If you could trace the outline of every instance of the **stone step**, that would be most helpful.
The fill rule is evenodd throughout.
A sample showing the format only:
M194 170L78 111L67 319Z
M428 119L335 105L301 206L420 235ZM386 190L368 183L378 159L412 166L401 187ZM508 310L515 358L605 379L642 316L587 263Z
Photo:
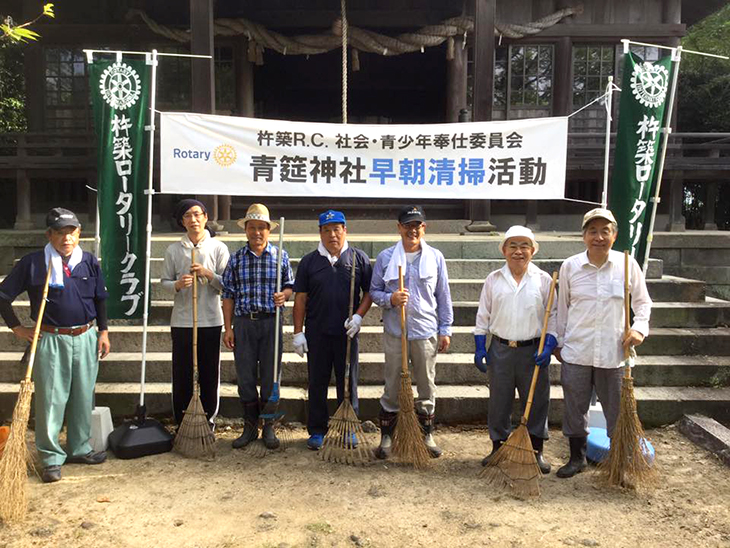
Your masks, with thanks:
M730 388L664 387L636 387L635 392L639 417L646 428L674 423L686 413L698 413L715 417L721 421L730 419ZM443 385L438 387L436 415L439 422L453 424L482 423L486 422L489 390L486 386ZM109 407L116 419L131 416L139 400L139 385L135 383L98 383L96 389L96 405ZM285 421L306 422L306 389L294 387L282 387L280 408L285 414ZM170 417L171 413L170 383L147 383L145 401L149 415ZM379 399L382 394L382 386L362 386L359 390L361 420L376 420L379 410ZM241 417L241 409L235 385L223 384L220 392L221 402L219 414L223 417ZM17 398L18 384L0 383L0 416L10 417ZM552 424L560 424L563 411L563 394L561 386L552 386L551 391L551 402L549 420ZM334 388L329 390L330 414L334 413L336 407ZM515 401L515 412L519 408Z
M450 279L468 278L473 279L485 278L489 273L502 267L505 259L446 259L447 267ZM559 270L564 259L548 259L536 258L532 261L540 268L549 273ZM658 259L650 259L647 271L647 279L658 279L662 277L663 271L663 262ZM164 258L151 258L151 277L156 278L161 277ZM301 258L291 258L292 267L295 273ZM371 256L371 264L375 264L375 258Z
M716 299L709 299L705 301L691 302L655 302L652 308L651 327L717 327L730 325L730 302ZM453 301L454 325L459 326L474 326L478 305L477 301ZM169 325L173 303L170 299L162 301L152 301L149 320L150 325ZM26 325L30 325L29 308L29 301L16 301L13 305L19 319ZM364 325L376 326L381 325L382 315L382 309L374 305L363 320ZM292 325L293 299L286 303L284 311L284 325ZM111 320L109 325L139 325L141 321Z
M636 386L717 386L730 385L730 356L639 356L634 372ZM436 371L436 384L485 385L488 378L473 365L473 353L449 353L439 356ZM120 383L139 382L141 373L141 352L113 352L100 363L98 383ZM306 359L285 351L282 361L282 386L307 386ZM384 355L380 353L362 353L359 357L360 364L359 381L361 385L382 384ZM146 376L148 382L171 382L171 352L152 352L147 355ZM0 382L15 382L22 378L25 370L20 361L23 352L0 352ZM235 383L237 378L232 352L223 351L221 357L221 381L225 383ZM550 367L550 377L553 384L560 384L560 364L554 357Z
M730 355L730 328L655 328L639 350L642 355L699 355L722 356ZM114 349L118 351L139 350L142 338L142 328L138 326L119 326L110 332L110 339ZM164 352L169 351L171 342L168 326L149 326L148 331L147 351L152 352L159 351ZM455 326L453 330L450 353L468 353L473 352L472 326ZM382 352L382 328L378 326L367 326L362 328L359 338L361 352ZM0 347L8 351L24 349L26 343L17 339L9 329L2 327L0 331ZM290 350L293 331L292 326L284 326L284 350Z

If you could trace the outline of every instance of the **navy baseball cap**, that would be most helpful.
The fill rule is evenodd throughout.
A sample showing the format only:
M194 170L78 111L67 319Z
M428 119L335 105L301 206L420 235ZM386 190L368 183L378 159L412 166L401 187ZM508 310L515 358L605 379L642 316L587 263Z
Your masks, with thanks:
M425 215L422 208L419 206L406 206L400 210L398 217L398 222L403 225L411 222L416 221L425 222Z
M55 230L59 230L65 227L71 226L77 228L81 226L77 216L72 211L62 208L53 208L47 213L46 220L46 227Z
M346 225L346 221L344 213L334 210L329 210L319 215L319 226L321 227L328 224L338 223L341 224Z

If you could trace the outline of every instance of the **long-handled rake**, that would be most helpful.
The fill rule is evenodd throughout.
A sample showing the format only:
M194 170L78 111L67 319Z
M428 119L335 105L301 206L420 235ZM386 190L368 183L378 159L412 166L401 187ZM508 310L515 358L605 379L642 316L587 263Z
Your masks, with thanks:
M280 374L279 363L280 351L279 347L280 337L281 307L277 306L275 312L274 352L273 357L273 384L270 396L259 416L262 421L274 421L274 429L280 439L279 451L285 449L291 441L291 432L281 426L284 412L279 409L280 397ZM282 273L284 228L285 218L281 217L279 221L279 241L277 257L277 268L276 293L281 292L282 280ZM262 442L255 441L247 445L246 452L260 458L265 456L268 451Z
M373 454L351 402L350 378L351 366L350 354L351 350L351 340L348 335L346 346L346 355L344 385L344 399L330 420L328 431L324 439L321 454L323 460L345 464L365 464L373 460ZM349 320L353 317L356 272L356 255L353 249L350 282L349 307Z
M631 370L632 361L631 350L627 347L624 353L624 375L622 383L619 413L611 439L610 448L607 458L599 464L599 479L610 485L636 490L654 486L658 477L657 469L652 464L648 457L651 453L646 440L644 431L638 416ZM629 253L624 251L624 333L626 337L630 331L630 320Z
M408 365L408 347L406 327L406 310L405 305L401 307L401 384L399 392L399 410L396 425L393 436L392 453L395 458L401 462L412 464L417 469L424 469L429 466L431 458L424 440L423 432L415 413L412 383ZM404 291L404 281L402 267L399 266L399 290Z
M192 335L193 341L192 359L193 363L193 395L187 408L184 412L184 416L174 440L174 449L184 456L192 458L215 458L215 437L212 431L200 398L197 337L198 333L198 325L197 308L198 304L197 273L193 277L192 295L193 331ZM195 263L195 247L191 251L191 264Z
M535 365L524 413L518 427L511 433L506 441L490 459L485 468L480 472L479 476L485 478L488 483L504 487L508 487L519 497L539 496L540 492L539 480L541 476L527 426L540 367ZM543 322L543 326L538 351L538 356L543 350L546 336L549 317L553 302L558 273L554 271Z
M0 498L0 519L6 523L22 521L27 513L27 470L28 464L31 460L26 441L26 436L34 385L31 378L35 359L35 355L46 304L51 270L51 263L49 262L43 291L35 326L25 377L21 382L18 397L13 413L11 427L0 461L0 484L2 488L2 494Z

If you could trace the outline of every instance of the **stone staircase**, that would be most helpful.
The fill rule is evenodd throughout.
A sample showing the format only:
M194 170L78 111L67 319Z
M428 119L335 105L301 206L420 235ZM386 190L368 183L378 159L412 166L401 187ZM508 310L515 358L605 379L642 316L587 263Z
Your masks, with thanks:
M651 260L648 271L648 287L655 304L652 313L650 336L640 348L638 364L635 371L639 412L646 426L673 423L684 414L699 412L722 419L730 419L730 328L730 302L707 297L704 282L664 275L662 260ZM437 234L428 237L429 243L442 251L447 258L455 317L451 350L439 358L437 369L438 400L437 420L450 423L485 422L489 393L485 376L473 366L473 338L471 334L483 280L490 271L502 266L503 260L497 248L499 236ZM172 306L172 296L158 284L164 250L178 235L158 235L153 238L152 301L148 339L146 403L151 415L170 416L170 339L168 323ZM112 354L101 362L97 387L97 404L111 407L115 418L131 415L138 399L141 355L141 321L111 321ZM374 306L366 317L360 337L360 384L361 418L372 419L377 415L382 386L381 310ZM306 416L306 362L291 351L291 301L285 309L282 402L288 420L304 421ZM0 422L9 418L23 369L19 362L25 346L4 326L0 334ZM582 239L574 235L544 233L537 236L542 247L534 262L549 273L558 269L564 258L583 249ZM237 397L235 371L232 353L224 349L222 353L220 415L237 418L241 412ZM287 238L286 246L295 269L301 257L316 247L318 236L314 234L294 234ZM366 251L372 258L395 241L391 234L352 235L350 243ZM559 423L562 416L562 390L559 383L560 364L554 359L551 367L552 391L551 422ZM241 234L220 237L233 251L245 244ZM15 304L19 318L28 321L29 305L23 295Z

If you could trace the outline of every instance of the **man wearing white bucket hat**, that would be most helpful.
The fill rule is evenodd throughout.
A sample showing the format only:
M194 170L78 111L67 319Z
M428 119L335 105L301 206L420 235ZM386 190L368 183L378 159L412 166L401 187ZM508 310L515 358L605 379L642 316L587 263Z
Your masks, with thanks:
M602 406L607 424L607 434L611 437L619 411L623 372L622 367L623 347L639 346L649 332L649 322L652 304L641 268L634 259L630 257L629 282L634 321L629 334L624 337L624 258L622 253L611 249L617 237L617 223L611 210L596 208L586 213L582 222L583 239L587 250L567 259L560 268L557 323L558 347L556 354L562 363L561 376L564 398L563 434L570 439L570 461L557 471L558 477L569 478L586 468L586 450L588 431L588 412L594 387Z
M222 279L224 288L223 297L224 332L223 341L226 347L233 350L237 375L239 397L243 407L245 425L242 435L232 442L233 448L243 448L257 438L260 402L266 403L271 396L274 384L278 380L273 377L274 346L275 330L281 331L281 324L276 326L276 307L282 307L291 296L294 280L287 253L268 243L269 232L279 225L270 220L269 211L263 204L253 204L248 209L245 218L239 220L237 224L246 230L247 244L231 256ZM262 436L265 446L270 449L276 449L280 442L274 433L273 420L265 419L263 425ZM282 253L281 270L282 292L276 292L278 252ZM260 400L256 384L259 376L261 380ZM280 335L278 358L281 361L282 339ZM280 362L278 369L281 376Z
M547 420L550 396L549 364L552 352L557 345L555 325L556 321L556 305L551 309L543 352L537 355L541 332L551 284L551 277L531 262L539 247L531 230L522 226L512 226L505 234L499 247L506 260L502 267L487 276L481 293L475 326L475 365L481 371L489 374L490 394L488 409L489 432L492 443L492 453L482 461L484 466L508 437L511 429L511 419L515 387L519 392L522 414L525 408L535 364L540 368L531 411L527 426L542 474L550 473L550 464L543 459L543 445L548 436ZM491 343L487 351L487 334L491 334Z

